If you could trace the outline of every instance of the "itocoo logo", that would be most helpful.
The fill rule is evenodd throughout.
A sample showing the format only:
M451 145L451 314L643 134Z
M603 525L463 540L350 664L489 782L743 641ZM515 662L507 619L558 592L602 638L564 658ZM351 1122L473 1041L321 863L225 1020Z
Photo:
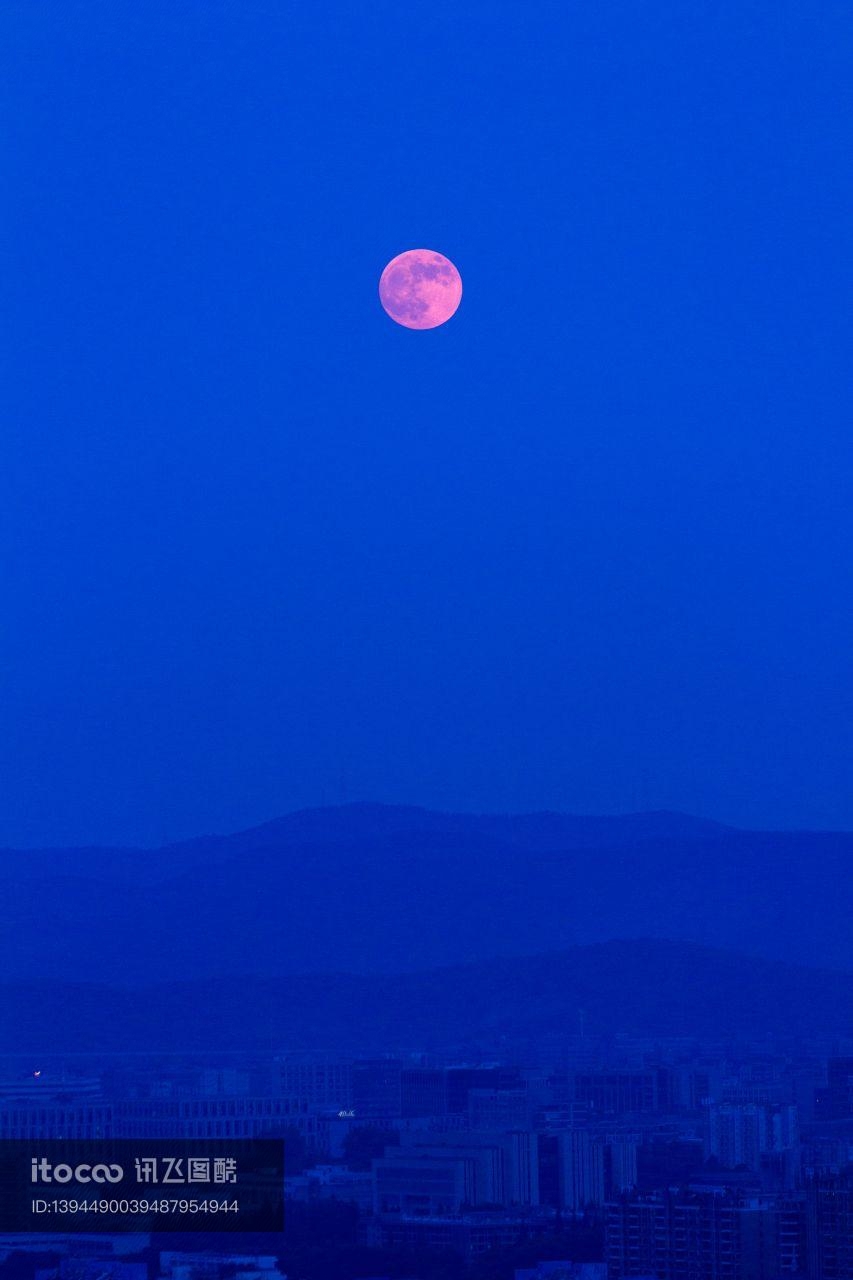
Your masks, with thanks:
M72 1181L80 1183L117 1183L122 1181L124 1173L121 1165L100 1163L92 1165L83 1163L75 1166L62 1163L53 1165L45 1158L31 1158L31 1182L68 1183Z

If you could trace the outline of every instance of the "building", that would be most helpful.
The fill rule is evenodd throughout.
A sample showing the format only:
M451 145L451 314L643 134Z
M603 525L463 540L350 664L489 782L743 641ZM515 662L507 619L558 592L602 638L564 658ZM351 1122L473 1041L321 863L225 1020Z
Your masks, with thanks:
M148 1265L143 1262L130 1262L114 1256L108 1257L67 1256L59 1259L58 1265L46 1268L39 1268L35 1270L34 1280L148 1280Z
M665 1110L672 1104L674 1084L668 1071L662 1067L638 1071L605 1071L578 1073L575 1077L574 1100L599 1115L617 1115Z
M356 1120L365 1122L374 1119L402 1117L402 1064L398 1059L357 1060L352 1066L352 1088L351 1101Z
M807 1188L809 1252L809 1277L813 1280L850 1280L853 1275L853 1166L841 1174L817 1176L810 1181Z
M390 1154L373 1162L373 1207L376 1214L386 1216L426 1217L459 1213L464 1206L495 1203L493 1179L489 1179L489 1166L471 1153L416 1150Z
M278 1269L275 1256L266 1255L250 1255L230 1253L225 1249L221 1252L214 1252L208 1248L201 1252L162 1251L160 1255L161 1274L169 1280L286 1280Z
M769 1149L767 1111L764 1106L750 1105L722 1105L709 1108L708 1121L708 1154L714 1157L726 1168L744 1167L757 1172L761 1166L761 1153Z
M332 1111L347 1110L352 1107L352 1064L347 1061L330 1058L293 1058L287 1057L277 1060L277 1088L273 1091L283 1096L303 1099L313 1108Z
M535 1206L539 1204L539 1160L538 1135L529 1131L498 1133L453 1130L442 1132L410 1131L401 1133L401 1146L387 1148L384 1157L373 1162L375 1212L379 1214L432 1215L457 1212L468 1206Z
M686 1184L702 1168L705 1157L705 1143L702 1138L690 1136L676 1136L670 1133L649 1135L639 1145L637 1151L637 1189L641 1192L648 1192L668 1187Z
M469 1092L473 1089L500 1090L509 1089L518 1089L522 1083L517 1069L500 1066L488 1067L449 1067L445 1071L447 1108L449 1114L467 1113L469 1106Z
M530 1098L526 1089L475 1089L468 1090L468 1115L469 1125L472 1130L510 1130L530 1127L532 1118Z
M586 1130L573 1129L560 1131L557 1135L558 1163L559 1208L576 1212L591 1206L602 1206L605 1202L605 1177L604 1144L596 1139Z
M516 1269L514 1280L607 1280L605 1264L593 1262L583 1263L575 1263L568 1261L549 1261L540 1263L535 1268Z
M148 1233L116 1235L103 1235L73 1232L67 1233L16 1233L0 1236L0 1262L5 1262L11 1254L19 1252L30 1253L56 1254L70 1257L78 1261L85 1259L94 1259L102 1261L121 1258L138 1253L149 1246L151 1238Z
M765 1164L768 1168L774 1163L765 1158L771 1155L780 1156L797 1151L799 1146L798 1108L793 1104L771 1105L749 1103L740 1105L726 1104L710 1107L708 1113L707 1153L715 1158L726 1168L742 1167L758 1172ZM799 1160L788 1162L798 1167ZM779 1161L780 1168L786 1161Z
M336 1165L316 1165L300 1175L288 1175L286 1182L287 1199L310 1203L331 1199L356 1204L361 1212L372 1213L374 1205L374 1180L371 1173L355 1171Z
M648 1197L625 1197L607 1206L605 1226L605 1256L608 1280L620 1280L624 1277L664 1275L669 1279L669 1272L662 1269L668 1265L670 1222L668 1204L662 1196L656 1195Z
M372 1224L370 1241L386 1248L403 1248L420 1252L428 1251L456 1252L468 1260L494 1249L510 1249L524 1238L551 1233L554 1229L553 1216L538 1214L525 1215L474 1213L448 1216L408 1217L404 1215L387 1219L378 1219Z
M605 1191L607 1198L615 1198L623 1193L636 1189L638 1182L638 1153L640 1142L638 1136L608 1136L605 1141L604 1154L604 1171Z
M63 1138L102 1138L120 1135L116 1127L115 1105L109 1102L97 1099L68 1101L49 1100L32 1096L25 1100L3 1102L0 1106L0 1139Z
M806 1256L806 1210L804 1197L754 1196L723 1188L689 1188L674 1192L659 1192L649 1196L627 1196L607 1205L605 1241L608 1280L648 1275L670 1280L779 1280L780 1276L803 1276Z
M406 1119L446 1115L447 1110L446 1074L442 1070L423 1067L402 1068L400 1079L400 1094L401 1116Z
M835 1057L828 1060L826 1084L818 1087L816 1091L816 1114L820 1120L837 1120L853 1117L853 1057Z
M232 1097L219 1095L210 1097L119 1100L112 1105L113 1136L148 1138L212 1138L282 1136L295 1129L310 1148L321 1153L327 1149L328 1133L322 1117L311 1111L307 1100L276 1097Z

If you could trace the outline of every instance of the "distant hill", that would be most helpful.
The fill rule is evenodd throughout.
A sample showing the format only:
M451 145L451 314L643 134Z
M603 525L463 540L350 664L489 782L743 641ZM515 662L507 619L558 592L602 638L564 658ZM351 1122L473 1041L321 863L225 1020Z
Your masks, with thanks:
M550 850L603 847L649 839L700 838L730 830L718 823L667 811L611 816L578 816L550 812L510 815L478 815L435 812L420 807L356 803L347 805L300 810L248 830L226 835L208 835L154 849L126 847L78 847L29 850L0 849L0 866L13 878L62 874L117 880L131 884L157 882L212 862L220 862L248 851L383 840L449 836L484 838L523 849Z
M414 808L354 805L296 813L244 833L207 837L157 850L55 850L0 853L0 971L7 980L100 980L106 965L112 979L143 984L253 972L273 977L296 973L394 973L558 950L624 937L665 938L853 971L853 835L829 833L761 833L741 831L674 813L653 813L611 818L541 814L510 816L440 814Z
M577 1028L578 1009L583 1008L589 1035L625 1032L645 1035L721 1037L775 1033L813 1038L849 1035L853 1032L853 975L798 967L684 944L645 940L574 948L552 955L511 959L396 976L301 975L288 978L248 977L155 985L134 992L102 984L44 983L0 986L0 1043L33 1053L133 1051L291 1049L364 1052L496 1043Z

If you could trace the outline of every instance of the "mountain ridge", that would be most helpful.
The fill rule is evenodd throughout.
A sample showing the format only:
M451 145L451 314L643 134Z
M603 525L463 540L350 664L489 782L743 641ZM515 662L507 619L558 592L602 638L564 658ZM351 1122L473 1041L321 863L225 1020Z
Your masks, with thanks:
M359 805L298 812L256 829L124 857L102 850L2 856L0 886L3 892L0 969L10 980L28 980L51 974L72 982L98 978L99 956L119 950L126 982L167 981L176 973L198 979L253 969L280 976L300 970L394 974L499 956L517 956L642 934L843 969L852 968L853 836L845 833L750 832L667 812L604 819L562 815L452 815L405 807Z
M232 832L212 832L155 846L93 844L23 848L8 846L0 847L0 860L8 857L34 859L107 854L113 857L147 857L220 845L261 842L291 834L304 842L309 836L326 839L344 835L350 838L396 832L464 830L486 825L495 830L522 829L536 826L562 832L562 840L576 841L579 832L613 832L634 833L634 838L665 838L668 829L673 838L738 829L727 825L674 810L638 811L613 815L563 813L554 809L499 813L432 810L422 806L360 801L342 805L302 808Z

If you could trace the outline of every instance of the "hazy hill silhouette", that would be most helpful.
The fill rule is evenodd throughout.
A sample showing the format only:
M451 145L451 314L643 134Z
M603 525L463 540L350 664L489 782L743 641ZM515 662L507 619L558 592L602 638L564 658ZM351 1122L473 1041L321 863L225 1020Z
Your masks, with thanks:
M583 947L545 956L523 957L402 975L299 975L287 978L251 975L211 981L162 983L134 991L101 984L36 983L0 986L0 1040L34 1053L254 1049L266 1048L364 1052L496 1043L577 1028L578 1009L583 1007L589 1035L624 1032L644 1035L759 1038L765 1033L816 1038L849 1035L853 1018L853 975L794 966L678 943L644 940Z
M93 850L7 851L0 856L1 915L0 970L7 980L92 981L108 972L134 984L241 973L397 973L503 956L527 955L620 937L667 938L853 970L853 835L829 833L754 833L667 812L604 818L543 814L508 816L438 814L419 809L370 804L299 812L244 833L203 838L157 850Z

